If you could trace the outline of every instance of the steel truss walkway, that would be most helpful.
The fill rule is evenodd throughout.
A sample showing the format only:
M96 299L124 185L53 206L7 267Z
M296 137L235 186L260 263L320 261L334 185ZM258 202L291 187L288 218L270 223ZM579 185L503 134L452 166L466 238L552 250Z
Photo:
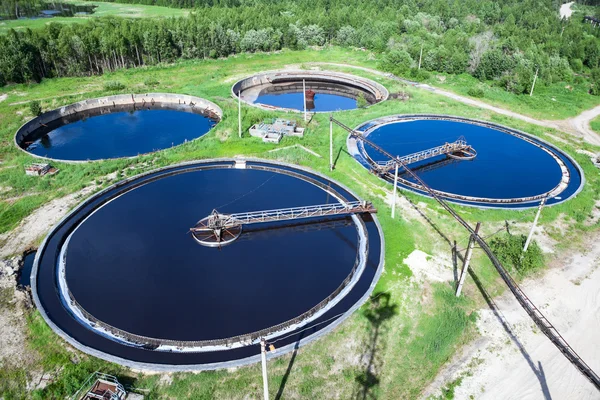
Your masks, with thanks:
M406 165L421 161L442 155L445 155L454 153L465 152L474 153L474 149L469 145L467 143L465 138L461 135L455 142L449 143L439 146L400 157L399 158L402 164ZM395 158L385 162L376 162L380 167L377 172L383 173L387 172L395 168L397 162Z
M308 218L329 216L358 213L371 213L376 211L370 202L361 201L342 203L317 205L301 207L270 210L231 214L221 214L214 210L212 214L198 223L192 230L194 231L206 229L230 229L242 225L293 220Z
M561 335L558 331L533 303L526 295L497 258L489 246L481 236L459 215L449 206L447 202L424 182L420 177L407 167L403 160L399 157L394 156L376 144L365 138L361 132L355 131L330 116L330 120L350 133L351 137L362 141L390 159L390 161L402 168L413 178L447 211L469 232L471 236L479 245L489 258L500 275L517 300L530 317L540 329L555 345L572 364L600 391L600 378L585 362L575 351Z
M222 214L215 210L208 216L201 220L190 230L200 244L213 247L218 247L232 242L238 238L244 225L295 220L320 217L336 216L359 213L373 213L377 211L370 202L362 201L316 205L309 206L229 214Z

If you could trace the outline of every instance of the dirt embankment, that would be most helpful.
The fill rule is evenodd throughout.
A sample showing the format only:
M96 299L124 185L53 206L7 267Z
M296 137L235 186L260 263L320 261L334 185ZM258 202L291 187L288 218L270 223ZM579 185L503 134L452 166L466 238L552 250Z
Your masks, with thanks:
M600 394L594 387L562 354L535 325L509 291L495 301L495 308L486 308L479 310L478 326L481 337L468 346L444 368L426 392L425 396L439 394L442 387L458 379L463 379L455 389L455 398L504 399L600 399ZM596 233L587 239L584 250L564 255L553 262L550 268L542 277L528 280L521 285L524 291L554 325L566 340L593 370L600 371L600 251L598 244L600 233Z
M53 226L63 218L71 208L88 196L98 187L92 184L80 191L58 199L52 200L35 211L21 222L18 227L9 232L0 235L0 259L13 255L21 253L30 248L35 246L48 231Z

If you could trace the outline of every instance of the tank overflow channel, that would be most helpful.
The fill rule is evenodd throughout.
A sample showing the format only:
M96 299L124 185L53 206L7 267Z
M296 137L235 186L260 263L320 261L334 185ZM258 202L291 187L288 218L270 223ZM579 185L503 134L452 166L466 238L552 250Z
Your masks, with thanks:
M361 132L353 130L331 116L329 120L347 131L354 139L362 141L390 159L394 164L403 169L425 189L428 193L432 197L466 229L486 254L519 303L538 327L569 361L574 366L600 391L600 378L575 351L551 323L531 301L497 258L485 240L434 190L429 187L416 173L409 168L402 158L394 156L365 137Z
M223 214L214 209L211 214L203 218L190 230L194 239L201 245L211 247L221 247L231 243L240 237L244 225L274 222L292 221L302 219L337 216L352 214L373 213L378 212L370 202L361 201L332 204L326 204L280 209L256 211L232 214ZM321 222L317 219L316 223Z

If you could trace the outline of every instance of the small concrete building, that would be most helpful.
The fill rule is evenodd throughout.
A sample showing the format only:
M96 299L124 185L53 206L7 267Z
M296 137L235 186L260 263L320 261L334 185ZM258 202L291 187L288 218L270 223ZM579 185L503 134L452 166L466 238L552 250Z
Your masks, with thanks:
M305 128L298 127L296 121L281 119L275 119L268 121L266 120L261 123L253 125L249 130L250 134L255 137L259 137L263 139L263 142L272 143L279 143L284 135L290 136L303 137Z

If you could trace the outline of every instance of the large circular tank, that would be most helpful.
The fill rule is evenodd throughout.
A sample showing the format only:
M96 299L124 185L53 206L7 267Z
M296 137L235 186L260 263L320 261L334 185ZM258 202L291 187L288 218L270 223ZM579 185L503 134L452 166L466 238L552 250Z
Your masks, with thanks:
M388 97L389 93L381 84L365 78L337 72L327 71L297 70L281 70L261 73L241 80L235 83L232 88L232 95L236 97L240 96L242 101L257 107L268 110L279 109L290 111L304 111L304 100L306 100L306 110L310 112L329 112L355 109L359 107L385 101Z
M383 242L377 221L371 214L333 215L244 225L243 232L226 246L211 247L199 244L190 229L212 212L229 215L258 211L322 205L338 205L360 200L346 188L316 173L296 167L265 161L213 160L173 166L145 174L117 184L85 201L52 230L38 251L32 274L32 290L36 304L46 320L55 331L79 349L102 358L138 368L181 370L206 369L238 365L256 361L261 337L277 345L280 354L293 348L295 343L310 341L337 325L366 299L381 272Z
M511 208L534 207L544 198L549 205L559 203L577 194L581 189L584 181L583 172L573 159L552 145L525 133L496 124L459 117L440 115L398 115L375 119L360 125L356 130L362 132L366 139L393 155L408 161L408 167L413 171L431 188L448 200L463 204L484 207L507 207ZM382 178L390 182L394 181L394 168L385 166L389 158L371 146L350 136L348 140L349 152L365 167L378 172ZM427 194L418 181L400 167L398 183L400 187L423 194ZM460 140L464 141L472 153L436 153L435 149L445 145L451 145Z
M198 138L204 135L221 119L222 111L217 105L207 100L187 95L156 93L133 95L119 95L87 100L47 112L24 124L16 133L15 142L17 146L33 156L69 162L96 160L136 156L175 146Z

